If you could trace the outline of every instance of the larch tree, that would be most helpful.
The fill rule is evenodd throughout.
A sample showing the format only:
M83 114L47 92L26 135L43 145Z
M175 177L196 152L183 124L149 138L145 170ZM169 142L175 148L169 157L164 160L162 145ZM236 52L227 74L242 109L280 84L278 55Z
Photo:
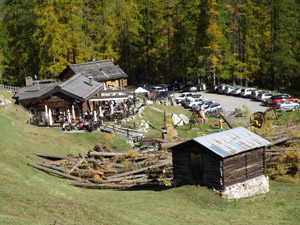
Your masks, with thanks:
M220 40L223 36L219 29L218 24L218 20L217 16L219 15L218 11L216 10L217 4L216 0L208 0L208 7L209 25L206 31L207 35L209 38L209 46L205 46L205 49L209 50L208 51L208 56L210 64L210 72L212 75L212 85L216 85L216 74L217 70L222 68L222 66L220 63L221 52L220 45Z

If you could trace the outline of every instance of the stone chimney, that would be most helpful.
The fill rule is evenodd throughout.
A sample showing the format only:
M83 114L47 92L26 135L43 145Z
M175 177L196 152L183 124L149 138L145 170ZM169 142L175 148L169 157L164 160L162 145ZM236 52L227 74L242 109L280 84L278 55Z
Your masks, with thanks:
M33 85L33 81L32 77L29 76L25 78L25 80L26 88L28 86L32 86Z
M92 87L93 83L93 77L91 76L89 76L89 83Z
M34 82L35 87L35 91L39 91L40 89L39 82L37 81Z

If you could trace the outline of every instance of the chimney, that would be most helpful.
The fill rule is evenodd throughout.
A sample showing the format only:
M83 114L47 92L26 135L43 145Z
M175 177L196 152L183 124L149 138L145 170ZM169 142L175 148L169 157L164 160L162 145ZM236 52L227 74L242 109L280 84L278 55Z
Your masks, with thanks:
M39 82L37 81L34 82L35 86L35 91L39 91L40 89Z
M32 86L33 85L33 81L32 77L29 76L25 78L25 80L26 88L28 86Z
M89 76L89 83L92 87L93 83L93 77L91 76Z

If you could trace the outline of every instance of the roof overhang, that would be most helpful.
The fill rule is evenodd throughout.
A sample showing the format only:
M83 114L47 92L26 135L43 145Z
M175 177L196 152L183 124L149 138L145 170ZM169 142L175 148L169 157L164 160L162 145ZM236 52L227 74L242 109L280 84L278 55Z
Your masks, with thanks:
M115 96L109 96L93 97L89 100L92 101L103 101L118 100L123 100L128 99L129 96L127 95L117 95Z

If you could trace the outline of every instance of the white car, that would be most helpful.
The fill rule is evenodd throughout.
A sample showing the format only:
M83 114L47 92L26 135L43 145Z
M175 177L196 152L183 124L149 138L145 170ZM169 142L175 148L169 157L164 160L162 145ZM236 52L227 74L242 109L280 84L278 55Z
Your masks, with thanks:
M253 90L257 90L254 88L242 88L240 94L240 96L245 97L249 97L251 94Z
M286 101L282 102L276 104L276 109L279 111L290 111L299 110L299 103L297 103L289 101Z
M264 101L268 102L268 100L274 95L271 93L261 93L259 94L258 94L256 99L259 101L265 102Z
M196 92L197 91L197 87L195 86L191 86L189 89L190 92Z
M182 102L182 100L183 100L187 97L194 95L193 94L189 92L186 92L181 94L175 98L177 104Z
M242 88L235 87L235 89L231 91L231 93L230 94L235 96L239 96Z
M234 89L235 91L235 87L233 86L228 86L230 85L226 86L224 90L224 94L230 94Z
M200 98L190 98L185 101L185 105L184 106L188 108L192 108L193 106L203 102L203 98L202 97Z
M188 102L192 99L200 99L198 98L203 99L202 95L200 94L195 94L197 95L194 94L190 96L187 96L186 98L181 101L182 106L186 106L186 102Z
M257 99L258 95L261 94L266 93L266 91L262 90L253 90L250 96L252 99Z

